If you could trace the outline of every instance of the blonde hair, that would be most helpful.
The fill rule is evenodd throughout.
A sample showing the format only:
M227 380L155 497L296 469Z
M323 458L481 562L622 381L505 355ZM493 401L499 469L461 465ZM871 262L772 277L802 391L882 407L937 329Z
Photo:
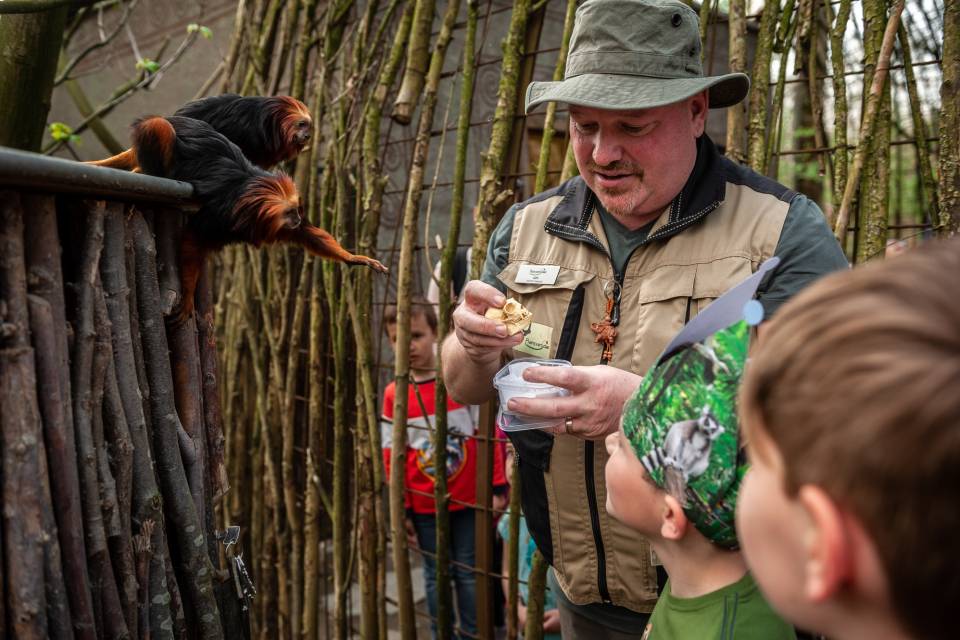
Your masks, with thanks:
M960 243L960 239L930 244L902 256L826 277L786 304L766 329L746 371L739 401L748 439L752 429L764 429L785 460L787 490L793 494L803 484L819 485L861 520L879 552L899 619L916 635L925 639L955 637L956 629L948 608L960 601L960 551L955 540L960 533Z

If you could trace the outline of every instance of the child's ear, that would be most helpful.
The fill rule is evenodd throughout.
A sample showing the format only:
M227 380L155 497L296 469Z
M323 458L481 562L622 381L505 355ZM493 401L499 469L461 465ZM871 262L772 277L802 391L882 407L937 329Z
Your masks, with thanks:
M843 514L831 497L819 487L812 485L803 485L798 492L798 499L808 518L807 530L804 536L804 594L811 602L823 602L836 594L852 575L852 550L846 528Z
M662 511L661 532L662 537L669 540L679 540L683 538L689 525L688 521L681 505L678 500L668 493L664 493L663 502L661 506Z

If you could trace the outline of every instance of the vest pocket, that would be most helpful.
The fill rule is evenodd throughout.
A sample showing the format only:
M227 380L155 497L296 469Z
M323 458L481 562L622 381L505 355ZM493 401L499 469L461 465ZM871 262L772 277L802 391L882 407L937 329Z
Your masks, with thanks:
M539 430L531 430L507 433L516 450L522 485L521 497L522 509L527 521L528 528L539 549L549 564L553 565L553 547L550 520L550 508L544 475L549 469L551 454L555 437Z
M670 265L656 270L642 277L637 296L638 308L638 321L635 326L637 348L634 354L633 369L639 373L645 373L663 349L689 318L696 314L697 308L693 302L696 265Z
M560 268L555 281L539 283L520 283L516 281L521 266L531 263L514 262L507 265L498 277L508 288L510 293L533 314L532 322L549 327L550 348L542 353L538 352L534 355L541 357L570 359L570 354L558 351L563 333L565 323L571 312L571 306L575 307L574 312L580 308L576 305L582 304L584 287L595 278L595 274L581 270ZM525 357L532 352L522 353L515 352L516 357ZM572 347L566 350L572 352Z
M710 304L737 283L750 276L759 264L754 262L748 257L736 255L717 259L697 266L695 280L692 294L694 301L692 316L703 311Z

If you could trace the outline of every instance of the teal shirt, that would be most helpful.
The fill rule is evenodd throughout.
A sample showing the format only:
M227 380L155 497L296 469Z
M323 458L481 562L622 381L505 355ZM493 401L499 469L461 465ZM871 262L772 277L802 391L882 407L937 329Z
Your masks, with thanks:
M641 640L674 640L678 639L717 640L797 640L793 627L777 615L763 597L749 572L736 582L703 596L691 598L679 598L672 594L669 579L651 617Z
M519 535L518 539L519 559L518 576L519 582L518 586L522 602L526 604L529 599L529 592L528 583L531 570L533 556L536 549L536 545L529 532L525 519L521 513L519 521ZM504 551L506 555L509 542L509 529L512 512L501 517L497 525L497 531L506 544ZM544 600L544 611L556 609L557 605L552 590L548 588L545 593ZM561 640L561 633L544 633L544 640Z
M757 298L764 305L765 317L769 318L790 298L822 275L849 267L846 259L828 226L821 210L812 200L801 194L792 199L775 252L782 262L772 276L761 283ZM507 286L496 277L507 265L513 223L518 205L509 209L491 235L481 279L506 294ZM598 206L609 246L611 259L616 269L621 270L634 250L646 240L650 225L632 232Z

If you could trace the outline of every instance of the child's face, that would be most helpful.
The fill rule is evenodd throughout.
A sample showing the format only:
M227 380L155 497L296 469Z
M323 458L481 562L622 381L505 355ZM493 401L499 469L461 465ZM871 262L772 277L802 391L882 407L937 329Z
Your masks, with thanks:
M793 623L812 626L811 607L804 594L804 586L810 536L810 523L806 512L794 497L788 496L785 490L784 467L780 452L763 429L752 428L748 452L751 466L743 481L739 492L736 516L737 532L743 554L752 573L771 605Z
M621 426L618 431L608 436L605 441L607 451L610 457L605 467L605 477L607 497L606 508L608 513L628 526L648 535L658 535L660 530L660 519L656 508L660 502L657 488L647 479L646 472L625 435Z
M411 318L410 361L409 365L411 370L430 370L435 368L435 351L436 333L431 328L423 314L414 313ZM391 347L396 351L397 323L387 325L387 331Z

